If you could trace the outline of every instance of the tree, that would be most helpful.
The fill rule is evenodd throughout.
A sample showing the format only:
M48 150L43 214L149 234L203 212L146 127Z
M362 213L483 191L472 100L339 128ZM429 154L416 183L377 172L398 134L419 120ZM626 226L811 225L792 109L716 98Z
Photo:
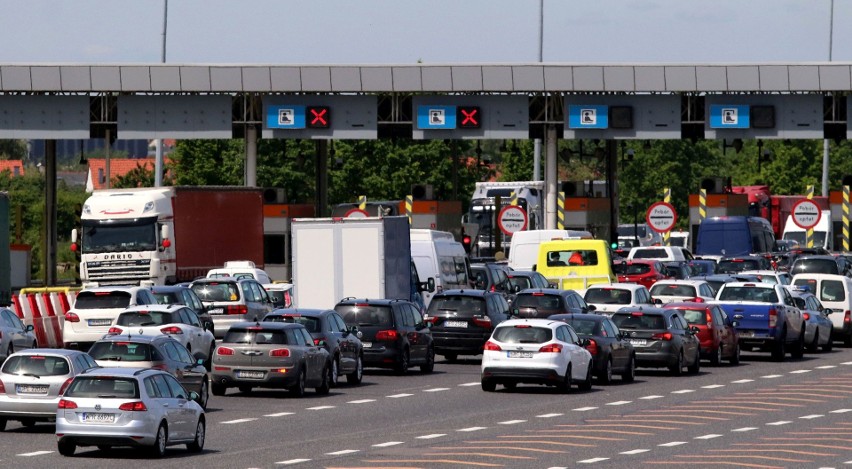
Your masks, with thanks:
M6 140L0 139L0 159L5 160L22 160L26 158L27 154L26 140Z

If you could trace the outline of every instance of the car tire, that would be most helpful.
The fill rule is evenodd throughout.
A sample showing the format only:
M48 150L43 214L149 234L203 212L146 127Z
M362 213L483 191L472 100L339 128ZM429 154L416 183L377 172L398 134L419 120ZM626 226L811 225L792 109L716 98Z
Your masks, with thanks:
M605 362L604 369L598 379L601 384L610 384L613 378L612 363L612 358L609 356Z
M815 353L818 351L819 347L819 328L817 328L814 335L814 338L810 344L808 344L807 348L807 352L811 353Z
M211 387L212 394L215 396L222 396L226 395L227 387L222 384L214 382Z
M327 365L323 368L322 375L323 377L320 383L320 385L314 388L317 395L325 395L329 393L331 384L331 380L332 366Z
M786 331L784 331L780 338L773 349L771 355L773 360L781 362L784 361L786 353Z
M496 384L493 380L482 379L481 382L481 386L483 391L488 392L494 392L496 389Z
M403 352L401 356L399 361L394 368L397 374L403 375L407 373L409 367L410 355L409 351L406 347Z
M711 366L718 366L721 364L722 360L722 344L720 343L716 348L715 352L714 352L710 358L710 362Z
M205 368L209 371L212 371L212 367L213 357L215 349L215 339L211 344L209 349L207 358L203 364Z
M680 376L683 374L684 358L681 350L678 355L675 363L669 367L669 370L672 376Z
M60 455L64 456L69 457L73 456L76 450L76 444L68 442L57 442L57 449Z
M700 350L696 350L694 361L691 365L688 366L687 370L689 374L695 375L699 374L700 370Z
M6 431L5 430L7 422L7 419L3 418L4 419L0 419L0 432Z
M621 380L624 382L633 382L635 379L636 364L635 357L630 356L629 361L625 370L621 375Z
M803 358L805 349L804 327L803 325L802 330L798 338L790 353L791 358L795 359L799 359Z
M735 345L735 349L734 353L729 360L730 365L738 365L740 364L741 356L741 348L737 342Z
M588 391L592 389L592 363L590 362L587 368L586 378L578 384L578 388L582 391Z
M193 442L186 444L187 448L190 452L197 453L202 452L204 447L206 436L206 424L204 419L200 418L197 424L195 437Z
M355 370L351 373L347 375L347 380L348 384L356 385L362 383L363 373L363 360L361 355L358 356L356 360Z
M155 458L162 458L165 454L168 438L168 432L167 427L165 423L161 423L158 428L154 444L150 450L151 456Z
M458 355L456 354L451 353L447 354L443 354L444 357L446 361L450 362L454 362L457 361L458 357Z
M435 353L433 348L429 347L427 351L426 360L424 364L420 366L421 373L431 373L434 371L435 359Z
M245 393L247 394L252 392L253 388L252 386L248 385L240 385L239 384L238 389L241 393Z
M557 384L557 391L564 393L568 393L571 391L572 377L572 365L570 362L567 367L565 376L564 376L562 381Z
M210 393L210 389L207 377L205 376L203 379L199 392L200 402L197 403L202 407L206 411L209 400Z
M833 340L832 336L833 332L833 327L829 332L829 337L827 343L822 346L822 351L825 352L831 352L833 349Z
M335 355L335 358L331 362L331 367L329 375L330 379L329 384L330 387L335 387L339 386L339 373L340 369L339 362L339 357Z
M289 390L291 394L295 397L302 398L305 394L305 372L303 368L299 373L297 381Z

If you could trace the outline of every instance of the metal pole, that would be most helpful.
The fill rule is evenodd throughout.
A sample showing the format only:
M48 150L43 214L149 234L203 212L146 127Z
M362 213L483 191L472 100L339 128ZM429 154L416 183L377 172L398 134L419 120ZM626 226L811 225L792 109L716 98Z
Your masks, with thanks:
M163 144L162 139L157 138L155 142L156 151L155 158L155 187L161 187L163 184L163 168L164 164L163 149ZM166 63L166 52L167 26L168 4L168 0L164 0L163 21L161 49L161 63Z
M104 188L109 189L111 188L111 173L110 169L111 137L111 129L105 129L105 141L104 145L105 163L105 181Z
M56 140L45 140L45 219L45 250L44 257L45 279L45 286L52 286L56 284L57 234L57 175L56 152Z
M830 144L828 139L824 139L823 146L822 176L821 181L821 190L822 196L828 197L829 193L828 185L830 157ZM834 7L834 0L831 0L830 5L829 43L828 54L828 59L831 63L833 52L833 29Z
M245 131L245 151L246 155L245 172L245 183L246 187L257 187L257 128L253 125L247 125Z
M556 229L557 193L557 134L556 127L552 125L546 125L546 143L545 186L545 229Z
M533 175L532 180L537 181L541 181L541 156L542 142L540 138L536 138L534 141L534 160ZM543 62L543 28L544 18L543 14L544 4L544 0L539 0L539 38L538 61L539 63Z

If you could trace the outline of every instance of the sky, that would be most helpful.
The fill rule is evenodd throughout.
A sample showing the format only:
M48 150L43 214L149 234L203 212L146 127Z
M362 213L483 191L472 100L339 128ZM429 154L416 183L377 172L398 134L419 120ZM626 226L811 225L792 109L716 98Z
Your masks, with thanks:
M178 64L404 64L418 63L530 63L539 61L539 0L172 0L168 2L166 62ZM821 62L829 61L830 0L543 0L543 63L766 63ZM0 0L0 63L157 63L161 61L164 0ZM835 0L832 61L852 63L852 28L843 27L852 21L852 0Z

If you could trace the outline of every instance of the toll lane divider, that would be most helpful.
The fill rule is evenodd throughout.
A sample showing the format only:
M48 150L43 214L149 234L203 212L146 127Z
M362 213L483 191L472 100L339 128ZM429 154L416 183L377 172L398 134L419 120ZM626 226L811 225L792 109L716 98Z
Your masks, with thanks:
M45 288L26 288L21 290L19 294L13 295L13 305L15 313L26 325L32 325L39 347L46 347L59 348L63 347L62 334L62 329L64 325L64 315L73 307L78 289L67 287L49 287Z

